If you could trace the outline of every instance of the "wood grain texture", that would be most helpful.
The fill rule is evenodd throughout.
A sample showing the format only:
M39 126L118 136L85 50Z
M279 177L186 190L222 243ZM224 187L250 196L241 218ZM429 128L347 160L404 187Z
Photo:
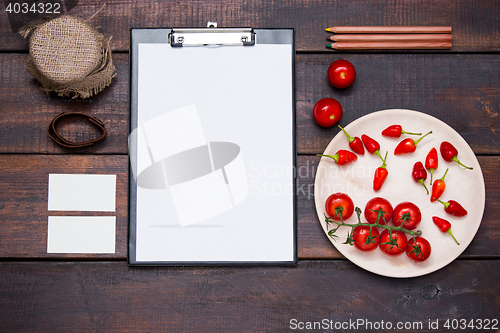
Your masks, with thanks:
M500 51L500 26L498 16L491 14L500 12L500 3L495 0L469 1L456 1L450 0L440 1L426 0L422 1L396 0L387 1L383 3L371 0L363 0L352 2L337 0L320 1L304 0L271 1L253 0L248 1L238 0L229 2L224 0L210 1L189 0L180 2L155 0L135 2L122 0L106 3L106 7L89 22L107 35L113 36L112 47L116 50L128 50L129 29L133 27L205 27L208 21L217 21L219 27L256 27L260 28L277 27L295 28L296 32L297 47L298 51L325 51L325 39L330 35L324 29L335 25L382 26L452 26L454 42L453 51ZM20 35L13 31L7 13L2 9L0 17L0 50L27 50L28 44ZM88 0L81 0L67 14L87 19L98 11L102 4ZM12 14L17 21L30 21L33 17Z
M129 94L128 79L128 57L123 54L114 55L118 75L113 80L112 84L101 93L89 99L79 99L61 98L54 94L46 94L40 87L39 83L24 70L27 54L0 54L0 97L2 108L0 115L0 153L50 153L55 154L82 153L106 154L113 153L127 154L128 120L129 109L128 98ZM103 121L108 133L105 140L91 147L73 149L61 147L51 140L47 134L47 128L54 117L63 112L76 112L76 111L97 117ZM78 142L85 141L97 135L92 126L85 126L83 119L77 119L67 123L61 123L60 132L64 137Z
M344 113L339 125L344 126L364 115L374 111L389 109L408 109L427 113L445 122L463 136L476 154L500 154L500 59L495 55L445 55L431 54L423 56L407 54L361 54L345 55L341 58L350 61L356 69L356 80L351 87L344 89L336 89L329 84L326 73L329 65L340 57L332 54L316 54L297 57L296 74L297 129L299 152L315 154L323 152L330 140L341 130L337 127L323 128L316 124L312 115L314 104L322 98L329 97L336 99L341 103Z
M326 74L329 65L340 57L333 54L305 54L296 56L297 149L299 154L320 154L339 130L336 126L327 130L317 125L312 117L313 105L322 98L329 97L337 99L343 106L344 114L340 124L345 125L360 117L373 111L396 108L411 109L430 114L446 122L465 138L476 154L500 154L500 57L491 54L429 55L422 56L407 54L359 54L345 55L341 57L352 62L357 69L357 77L353 86L343 90L334 88L328 83ZM39 153L62 154L69 153L126 154L129 118L128 56L124 54L113 54L118 74L111 85L100 94L87 100L64 99L44 93L24 68L27 54L0 54L0 98L2 105L0 116L0 153ZM104 121L110 135L105 140L94 147L74 150L57 146L46 134L46 129L53 117L63 112L80 111L96 116ZM82 136L73 139L82 141L92 135L81 126L68 126L65 133Z
M500 183L500 58L500 1L368 0L296 0L274 1L253 0L111 1L89 23L108 36L112 36L111 45L118 74L110 87L89 100L65 99L44 93L24 69L28 53L28 41L16 33L20 25L36 17L17 14L14 20L5 10L5 0L0 7L0 332L280 332L291 331L290 319L302 322L346 322L364 319L373 322L421 322L423 326L398 332L451 332L444 325L446 319L498 319L500 280ZM129 75L128 58L129 30L133 27L204 27L208 21L217 21L220 27L283 27L296 29L296 82L298 173L298 248L300 261L296 267L130 267L126 266L128 174L127 140L129 128ZM401 279L385 278L363 270L341 256L326 237L316 216L313 196L315 171L319 158L312 155L322 152L339 130L319 128L311 117L314 103L324 97L337 98L344 107L343 125L373 111L394 108L405 108L425 112L447 122L464 137L478 155L486 185L486 207L481 226L474 240L459 258L437 272L419 278ZM116 253L100 255L70 254L46 254L48 173L94 173L117 174L117 213L91 213L95 215L117 215ZM448 25L453 28L453 49L444 51L365 51L361 53L326 50L327 27L335 25L392 26ZM110 134L107 139L94 147L72 150L56 146L45 133L51 118L63 111L80 111L103 119ZM326 80L326 71L331 62L342 57L355 65L358 75L353 87L342 90L333 89ZM86 19L98 11L103 3L87 0L63 0L63 12ZM94 134L85 124L63 123L63 134L82 142ZM86 213L50 212L50 215L90 215ZM439 329L429 329L429 321L439 323ZM342 331L336 328L300 331Z
M126 258L128 219L128 157L124 155L120 156L112 155L99 156L87 155L14 155L0 154L0 182L2 189L0 196L0 218L2 229L0 236L0 252L2 258L67 258L71 257L90 258ZM69 255L63 254L47 254L47 230L48 216L116 216L116 254L100 254ZM48 211L48 177L51 173L74 174L117 174L116 193L116 212L66 212Z
M2 187L0 194L0 221L2 221L2 231L0 235L0 258L113 258L125 260L127 252L128 200L128 157L123 155L18 155L0 154L0 183ZM117 199L116 214L104 213L81 213L51 212L47 211L48 177L49 173L80 173L117 174ZM63 255L46 253L47 239L47 219L49 215L112 215L117 217L116 253L109 255L104 254L90 255L73 254ZM299 156L297 169L298 185L298 255L300 259L334 259L343 258L331 243L322 230L316 213L314 199L314 180L319 158L311 156ZM496 180L500 170L500 157L480 156L479 160L483 171L486 187L486 207L481 226L474 240L464 253L461 258L481 257L486 258L500 258L500 235L497 231L500 221L497 213L500 209L500 185Z
M330 321L337 322L361 320L390 323L395 326L399 322L422 323L400 332L450 332L443 325L447 319L475 319L498 318L500 281L491 273L500 271L500 260L468 261L457 261L434 273L419 278L397 279L378 276L360 269L346 261L304 261L294 268L263 267L203 268L131 268L122 263L0 263L0 327L8 332L117 332L289 332L292 318L301 322ZM439 322L439 330L428 329L429 321ZM360 332L376 331L364 326L358 326ZM302 330L314 333L327 330ZM331 328L329 332L338 332L342 330ZM384 332L393 330L376 330Z

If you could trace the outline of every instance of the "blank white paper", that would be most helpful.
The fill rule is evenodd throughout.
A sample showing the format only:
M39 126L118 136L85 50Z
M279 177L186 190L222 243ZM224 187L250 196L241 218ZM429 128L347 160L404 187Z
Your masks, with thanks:
M161 115L144 123L145 134L147 136L154 162L160 161L165 158L190 149L205 145L206 141L201 123L195 105L190 105Z
M48 223L47 253L115 253L115 243L116 217L112 216L86 217L78 216L48 216Z
M49 174L48 197L48 211L97 211L114 212L116 199L116 175L80 174Z
M149 147L155 156L154 161L177 152L207 143L230 143L240 147L240 155L229 163L223 162L218 172L224 170L225 176L215 172L191 181L169 186L164 189L137 187L136 218L136 262L227 262L294 261L294 189L293 166L294 146L293 123L294 118L293 73L293 44L257 44L251 47L195 47L173 48L167 43L138 43L138 110L137 127L143 127ZM180 110L190 110L194 104L198 118L187 130L181 117L165 116ZM166 151L169 145L187 145L174 151Z

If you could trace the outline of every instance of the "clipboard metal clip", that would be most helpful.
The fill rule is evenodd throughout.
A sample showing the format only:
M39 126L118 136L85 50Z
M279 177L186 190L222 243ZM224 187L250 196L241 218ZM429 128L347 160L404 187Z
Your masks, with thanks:
M208 22L212 24L207 28L174 28L169 35L169 42L172 47L195 46L222 46L228 45L251 46L255 45L255 33L252 28L217 28L213 22Z

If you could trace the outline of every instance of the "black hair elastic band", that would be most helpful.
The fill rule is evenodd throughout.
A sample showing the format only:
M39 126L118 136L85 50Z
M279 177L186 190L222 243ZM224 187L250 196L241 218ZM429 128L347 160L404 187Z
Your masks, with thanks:
M64 147L75 148L83 147L92 145L98 142L103 140L107 135L106 128L105 130L104 124L100 119L78 112L72 112L68 113L62 112L53 119L50 124L48 128L48 135L58 144ZM65 117L74 117L76 116L83 117L88 120L99 129L103 133L100 137L95 139L83 142L73 142L68 140L64 138L57 132L56 125L58 121Z

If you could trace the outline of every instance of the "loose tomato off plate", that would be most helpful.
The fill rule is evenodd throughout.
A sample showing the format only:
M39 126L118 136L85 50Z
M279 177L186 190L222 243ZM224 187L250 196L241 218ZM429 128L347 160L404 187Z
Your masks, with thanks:
M393 109L371 113L354 121L345 127L351 136L359 136L366 134L379 142L382 156L388 150L387 167L389 174L380 191L373 191L373 178L376 168L380 166L380 158L373 154L358 155L358 161L341 167L328 157L322 157L318 166L315 181L315 202L318 218L325 233L332 243L344 256L357 265L369 271L380 275L394 277L415 277L433 272L449 264L461 254L472 241L481 223L485 202L485 186L480 166L474 153L465 140L451 127L439 119L417 111ZM355 206L363 210L368 201L376 196L388 199L394 208L401 202L409 201L417 205L421 211L422 220L416 229L423 232L422 236L429 241L432 247L432 253L426 261L415 263L404 254L396 257L387 256L379 248L369 252L360 251L353 246L343 244L352 228L342 226L336 233L339 237L335 239L329 237L324 217L326 200L332 194L337 192L346 193L352 198ZM439 166L434 172L434 179L440 178L449 167L446 177L446 189L441 198L443 201L455 200L461 203L468 211L468 215L459 218L445 213L442 203L432 202L421 185L413 180L412 175L413 164L418 161L425 163L426 156L432 147L438 149L442 141L451 142L458 149L461 161L465 164L471 166L474 170L467 170L452 162L446 162L439 154ZM382 137L381 132L391 124L399 124L410 131L428 133L431 129L433 133L420 142L415 153L394 156L394 149L406 134L398 138ZM333 154L340 149L349 149L347 138L340 130L327 147L323 155ZM432 216L439 216L449 221L452 225L454 235L461 244L457 245L447 233L442 233L432 220ZM357 217L354 213L345 223L357 223ZM362 213L362 222L366 221Z

